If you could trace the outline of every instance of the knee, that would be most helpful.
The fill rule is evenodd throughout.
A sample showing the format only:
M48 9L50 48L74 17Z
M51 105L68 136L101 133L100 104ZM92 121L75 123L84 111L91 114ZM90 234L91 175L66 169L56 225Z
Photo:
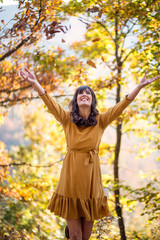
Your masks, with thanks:
M70 238L72 240L82 240L82 232L79 230L73 230L75 231L71 231L69 232Z

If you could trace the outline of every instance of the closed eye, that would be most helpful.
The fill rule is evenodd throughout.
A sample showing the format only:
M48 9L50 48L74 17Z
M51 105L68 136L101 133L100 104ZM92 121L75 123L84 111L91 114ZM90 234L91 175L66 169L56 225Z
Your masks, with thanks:
M84 94L82 93L90 94L92 93L88 90L85 91L79 92L79 94Z

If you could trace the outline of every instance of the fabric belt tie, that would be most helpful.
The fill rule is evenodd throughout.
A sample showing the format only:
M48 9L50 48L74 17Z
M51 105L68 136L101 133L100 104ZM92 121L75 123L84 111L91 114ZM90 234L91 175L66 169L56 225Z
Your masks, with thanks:
M90 150L86 151L88 150L85 151L80 149L71 149L67 147L67 151L79 152L84 153L88 153L88 156L85 160L84 164L86 167L89 163L93 163L94 162L94 158L96 155L97 153L98 155L98 150L92 149L94 150Z

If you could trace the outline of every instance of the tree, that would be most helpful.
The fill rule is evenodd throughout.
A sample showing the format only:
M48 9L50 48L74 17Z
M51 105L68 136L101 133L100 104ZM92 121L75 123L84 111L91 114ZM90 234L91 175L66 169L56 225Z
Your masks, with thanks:
M57 9L61 9L62 0L48 0L30 1L18 0L18 13L15 14L14 18L7 23L3 20L0 20L4 26L0 29L1 34L0 37L0 43L1 47L0 52L0 71L1 75L0 92L0 105L6 107L11 106L18 102L21 103L25 102L29 99L35 98L28 88L32 87L20 78L18 74L20 68L26 64L28 68L32 69L33 67L37 78L44 87L45 84L47 91L55 90L57 87L57 82L68 76L67 66L68 62L63 59L64 52L59 46L57 49L45 51L38 45L42 38L49 39L55 37L55 34L60 32L65 33L69 30L70 26L63 26L59 20L59 17L57 13ZM12 28L8 28L8 23L10 23L13 22ZM71 58L67 60L75 62L75 59Z
M122 91L127 85L127 81L129 77L136 79L141 76L146 69L150 68L150 76L156 76L158 71L159 57L158 51L159 47L158 37L159 35L159 23L158 14L159 8L158 1L98 1L88 0L86 1L69 1L69 3L61 5L58 16L58 9L55 8L57 16L47 20L51 22L63 19L69 16L78 14L80 21L83 22L87 30L85 42L74 43L73 48L78 55L68 58L64 57L64 51L59 48L57 53L50 51L46 53L41 49L35 48L34 53L27 50L24 54L21 49L15 51L10 57L17 58L14 65L8 60L7 62L3 61L2 83L1 87L3 95L1 99L1 105L11 105L26 100L29 94L27 90L29 86L21 83L17 73L17 61L24 55L29 69L33 66L36 74L42 84L48 91L55 90L61 80L64 84L88 84L92 86L94 90L102 89L97 92L98 97L104 97L106 89L114 91L110 96L115 95L115 103L119 102L121 97ZM145 93L147 95L150 93L149 103L152 108L153 115L145 108L148 104L144 98L136 109L128 108L128 112L118 119L113 125L116 129L116 135L117 139L114 148L114 181L115 207L118 217L121 239L126 239L126 236L122 211L122 205L120 201L121 194L120 193L119 162L119 157L122 134L129 131L129 118L135 119L138 110L141 117L148 120L154 121L155 125L158 126L158 105L159 97L156 95L159 88L159 82L153 84L153 89L147 89ZM108 70L106 76L97 79L88 77L86 67L86 61L91 66L96 67L99 60ZM132 45L128 46L126 44L127 39L130 35L135 37L135 41ZM39 27L32 40L39 42L37 35L40 31ZM32 11L41 5L32 5L37 3L33 2L29 10ZM158 135L155 133L157 139L154 144L156 149L158 148ZM53 76L52 70L53 66L55 67L54 80L49 79ZM22 14L29 21L28 13L26 7L26 16ZM32 32L33 22L28 30ZM4 83L6 87L6 80L9 88L3 88ZM21 25L17 25L19 30L23 29ZM50 1L45 1L48 8ZM54 37L55 28L53 34L47 36ZM62 9L65 13L62 17ZM16 91L18 96L13 95ZM142 131L135 129L135 132ZM29 96L30 99L35 97ZM37 12L37 20L38 18L38 10ZM8 70L8 75L5 74ZM22 31L21 37L24 33Z
M1 20L4 26L1 30L1 34L0 38L2 51L2 56L1 54L0 61L6 60L5 59L10 56L23 46L33 44L37 44L38 41L41 36L41 31L46 30L46 25L43 25L44 21L52 21L56 18L55 13L56 8L59 7L62 2L61 0L53 0L51 1L47 0L31 1L27 1L19 0L18 2L18 6L19 12L15 14L14 18L9 21L14 21L14 23L12 27L8 29L6 29L7 23L6 24L4 20ZM53 25L57 23L58 22L52 22L53 26L54 28L55 26Z
M65 151L64 132L60 133L61 128L49 113L45 114L45 108L41 105L32 113L25 111L24 114L25 133L24 137L29 140L29 144L26 146L21 145L16 147L8 153L10 161L0 159L2 171L8 169L7 173L3 174L0 189L0 197L1 199L0 210L3 221L0 222L0 236L8 236L13 229L15 233L20 234L21 239L23 239L25 233L30 240L34 236L35 239L49 239L61 237L64 232L64 221L53 216L53 215L46 211L47 206L50 200L52 193L56 186ZM53 141L58 144L53 145Z

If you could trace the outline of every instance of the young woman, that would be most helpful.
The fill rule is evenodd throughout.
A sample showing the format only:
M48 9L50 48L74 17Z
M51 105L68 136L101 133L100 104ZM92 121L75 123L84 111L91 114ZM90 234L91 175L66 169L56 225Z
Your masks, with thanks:
M65 133L67 144L67 153L64 159L59 182L48 206L48 209L56 215L66 219L69 229L70 240L87 240L90 238L94 221L103 217L111 216L108 206L107 198L103 188L99 161L98 152L100 142L104 131L109 124L120 115L125 108L130 104L142 88L157 79L159 77L155 77L149 80L146 79L147 71L139 84L130 94L126 95L124 99L104 113L99 113L96 107L97 102L96 97L92 89L87 86L82 86L77 89L70 104L71 111L66 111L44 90L36 79L35 75L26 68L24 70L20 69L20 75L26 80L31 83L48 108L48 109L62 125ZM68 233L66 227L66 235Z

